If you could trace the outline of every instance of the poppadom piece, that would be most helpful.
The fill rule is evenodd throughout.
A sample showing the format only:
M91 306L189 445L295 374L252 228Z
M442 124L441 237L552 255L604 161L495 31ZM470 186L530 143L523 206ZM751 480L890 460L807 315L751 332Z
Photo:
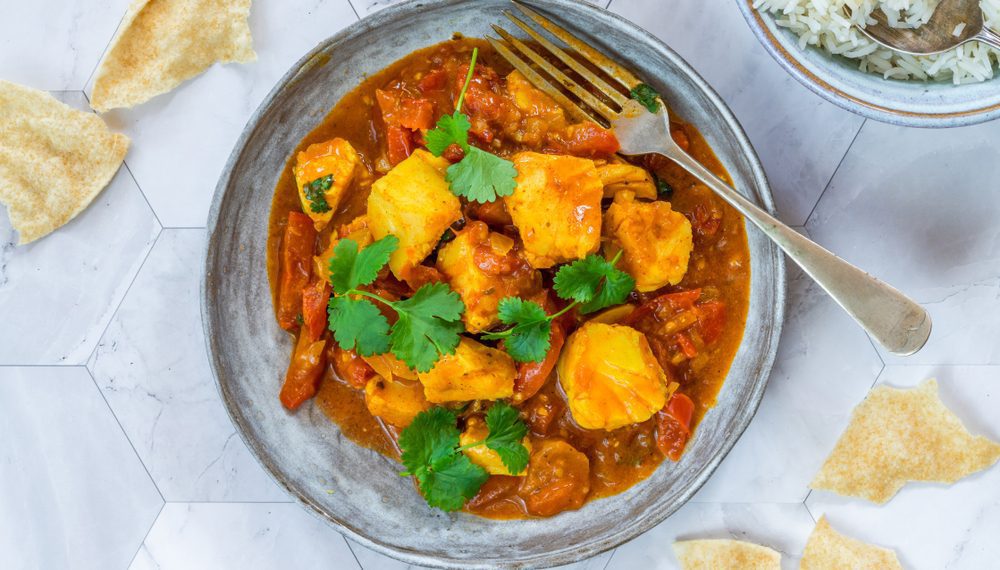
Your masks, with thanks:
M854 410L850 423L810 486L814 489L831 491L842 495L862 498L881 504L889 501L908 481L951 483L994 464L1000 457L1000 446L986 438L970 434L958 418L938 398L938 383L932 379L913 389L898 389L882 386L873 389L862 403Z
M134 0L96 73L91 100L92 107L101 113L114 108L132 107L173 89L183 82L203 72L214 63L248 62L256 59L248 22L251 0Z
M859 540L842 535L832 528L823 516L811 534L800 562L800 570L903 570L894 551L865 543Z
M673 548L682 570L781 570L781 554L773 549L752 543L727 539L707 539L674 542Z
M129 145L128 137L110 131L100 117L89 111L80 111L62 103L48 93L0 80L0 202L6 205L12 225L19 232L19 243L23 245L39 239L65 224L86 208L110 181L121 165Z

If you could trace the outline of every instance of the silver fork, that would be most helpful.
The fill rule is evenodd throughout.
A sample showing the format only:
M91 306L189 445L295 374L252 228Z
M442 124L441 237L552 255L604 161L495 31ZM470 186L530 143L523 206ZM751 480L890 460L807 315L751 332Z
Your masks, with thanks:
M532 83L581 120L596 120L612 126L621 145L621 154L631 156L649 154L659 154L674 161L711 189L771 239L876 340L892 353L903 356L914 354L924 346L931 332L931 318L921 306L894 288L841 259L819 245L798 233L758 207L682 150L671 138L668 110L661 100L659 112L653 113L594 73L590 69L519 17L506 10L505 15L534 41L591 84L604 97L598 97L554 66L536 50L498 26L492 26L502 39L487 38L494 48ZM630 92L642 84L641 80L561 27L526 6L514 2L515 6L527 17ZM554 85L553 80L579 100L575 101Z

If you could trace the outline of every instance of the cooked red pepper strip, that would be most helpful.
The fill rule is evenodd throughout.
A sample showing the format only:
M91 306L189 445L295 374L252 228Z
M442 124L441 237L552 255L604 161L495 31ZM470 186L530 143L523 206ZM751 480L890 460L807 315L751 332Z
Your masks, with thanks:
M287 371L285 380L280 393L280 401L288 410L294 410L317 393L320 381L326 364L325 353L326 340L314 341L310 340L307 334L301 334Z
M529 362L519 364L517 377L515 379L513 401L522 402L534 396L542 387L552 372L558 361L565 339L563 328L559 322L552 322L551 327L550 348L542 362Z
M682 332L676 335L676 341L681 350L687 358L694 358L698 353L697 348L687 334Z
M391 165L395 166L410 156L414 150L413 135L411 130L398 126L389 126L386 133L387 139L388 159Z
M679 392L674 394L663 410L657 413L656 441L658 447L665 456L673 461L679 460L691 435L690 426L694 411L694 402L687 396Z
M302 291L302 311L304 326L311 340L319 340L327 328L328 318L328 304L332 291L330 283L326 281L318 280Z
M282 246L281 259L281 273L278 300L277 318L280 326L287 331L295 331L300 327L299 318L302 308L302 291L309 285L313 264L313 255L317 234L312 220L305 214L293 211L289 213Z

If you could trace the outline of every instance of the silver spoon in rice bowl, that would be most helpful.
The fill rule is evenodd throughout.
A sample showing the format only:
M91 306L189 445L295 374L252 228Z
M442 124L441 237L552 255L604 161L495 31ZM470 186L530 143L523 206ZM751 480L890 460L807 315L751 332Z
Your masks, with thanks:
M857 25L858 29L865 35L877 43L899 52L914 55L932 55L945 52L972 41L980 41L1000 50L1000 34L985 26L983 13L978 0L942 0L927 23L917 28L895 28L891 26L884 11L876 9L869 15L876 23L865 26ZM845 7L846 12L850 13L850 8Z

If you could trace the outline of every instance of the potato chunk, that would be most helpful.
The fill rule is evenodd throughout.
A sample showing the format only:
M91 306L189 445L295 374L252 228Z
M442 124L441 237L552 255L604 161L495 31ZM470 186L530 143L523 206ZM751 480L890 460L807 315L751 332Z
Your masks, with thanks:
M421 384L417 382L394 379L386 379L380 376L376 376L369 380L365 387L365 402L372 415L376 416L393 425L401 428L408 426L419 413L428 409L430 405L425 398Z
M675 285L681 281L686 273L693 246L692 225L682 213L673 211L669 202L660 201L650 202L636 201L630 192L621 192L615 196L615 200L605 213L604 230L609 255L614 255L620 250L624 250L621 267L636 280L637 290L641 292L654 291L666 285Z
M645 336L631 327L605 324L589 321L570 336L558 364L559 381L566 393L573 419L583 428L613 430L626 425L643 422L665 406L667 394L667 380L666 375L653 354Z
M405 279L413 267L421 263L430 253L446 229L462 216L460 203L457 197L451 193L445 175L449 162L422 150L417 150L408 158L397 165L384 176L373 184L368 201L369 227L376 241L392 233L400 240L399 248L392 254L389 263L392 273L401 280Z
M527 474L526 470L519 473L511 473L503 463L498 453L484 445L479 445L463 451L472 462L482 467L492 475L510 475L523 476ZM482 441L489 435L489 430L484 420L478 417L472 417L467 421L465 430L460 437L460 445L465 445ZM530 453L532 446L527 436L521 441Z
M464 315L467 330L474 333L486 330L499 322L497 307L500 300L506 297L527 297L541 290L541 276L524 259L519 249L509 237L491 231L484 222L474 221L458 234L454 240L441 248L438 254L437 267L446 277L452 288L461 296L466 308Z
M513 360L506 352L488 347L468 338L463 337L454 354L443 356L428 373L418 373L418 378L424 387L424 392L428 401L435 403L478 400L495 400L512 396L516 369Z
M593 161L576 157L547 155L529 152L515 154L513 161L518 171L517 187L512 195L504 198L507 207L525 245L525 257L535 268L548 268L560 263L576 260L596 251L600 245L602 184Z
M335 213L346 190L350 187L360 163L359 155L349 142L341 138L335 138L328 141L311 145L305 151L298 153L294 174L303 211L313 219L317 229L321 229L327 225ZM306 185L328 176L332 176L331 186L323 193L328 209L324 212L318 212L313 209L313 203L306 195Z

